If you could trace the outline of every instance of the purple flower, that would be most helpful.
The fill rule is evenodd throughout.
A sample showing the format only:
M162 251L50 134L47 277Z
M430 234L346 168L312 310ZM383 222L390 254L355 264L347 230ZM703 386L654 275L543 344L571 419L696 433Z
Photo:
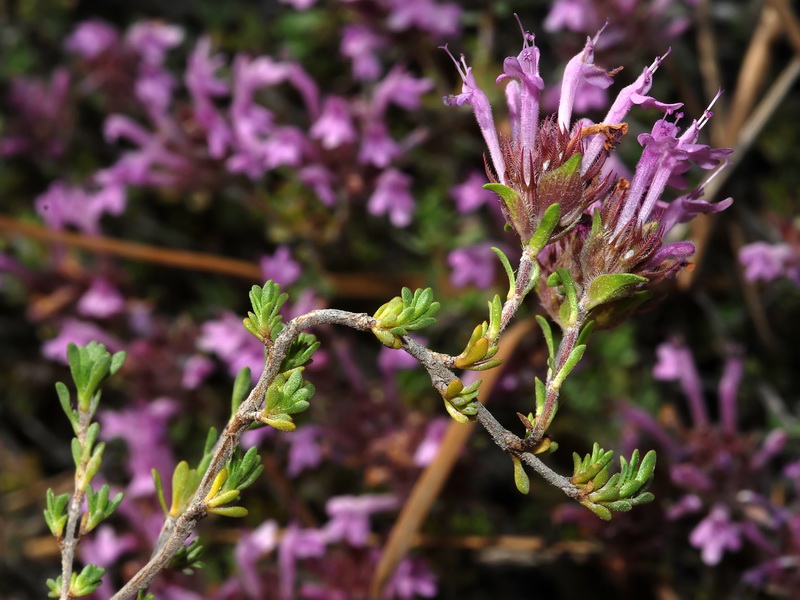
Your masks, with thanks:
M658 361L653 370L653 376L660 380L679 380L683 391L687 398L695 427L702 429L709 425L709 421L702 390L701 382L690 350L677 342L671 341L660 344L657 349Z
M69 225L74 226L86 233L95 234L100 230L99 224L101 217L105 214L119 215L123 212L126 202L124 191L118 186L110 183L106 185L102 184L98 190L89 192L77 187L71 187L59 180L51 184L47 191L37 197L35 204L36 210L49 227L56 229L62 229Z
M499 135L488 98L481 89L463 57L459 61L452 57L463 82L461 94L445 97L446 106L471 105L488 150L487 175L501 199L500 206L507 224L515 230L530 262L538 258L544 281L559 268L567 269L579 290L588 290L599 276L634 273L643 279L624 290L624 296L594 305L591 316L599 327L612 327L630 314L633 308L623 300L683 268L695 249L690 242L662 243L673 224L684 221L701 212L714 212L729 206L729 200L712 206L701 201L702 186L670 205L661 199L667 185L678 187L685 185L684 174L693 163L703 169L717 168L732 151L728 149L718 149L698 143L699 133L711 116L709 109L682 132L677 124L681 116L659 119L650 133L640 135L637 140L644 148L631 181L607 174L606 160L628 131L624 118L632 107L655 108L671 115L681 104L665 104L647 95L652 86L653 76L665 56L657 58L634 83L621 90L601 123L573 118L577 94L587 84L604 90L611 85L616 71L606 71L594 64L594 51L602 29L567 63L561 83L557 114L540 117L542 92L545 88L539 69L540 53L531 34L523 31L523 47L519 55L506 58L498 82L509 79L505 89L511 132L509 137ZM548 285L536 288L546 312L559 324L563 298ZM554 205L558 205L560 218L549 232L548 246L533 235L540 230L545 213ZM580 223L590 211L595 213L594 228Z
M341 54L352 61L353 75L356 80L374 80L379 77L381 70L381 65L375 51L387 46L387 40L368 27L361 25L348 25L343 28L340 49Z
M152 65L144 63L140 68L134 86L135 94L151 118L156 122L167 118L167 110L172 100L173 92L177 85L175 78L159 66Z
M198 387L214 369L214 364L212 360L200 354L196 354L188 358L185 363L183 369L183 373L181 383L182 387L192 390Z
M260 264L262 276L265 280L270 279L279 284L284 288L290 286L297 281L301 273L301 265L292 259L290 250L286 245L282 245L277 248L272 256L266 255L261 258Z
M736 428L736 404L738 391L744 369L744 362L738 351L734 350L732 355L726 361L723 373L718 386L718 398L720 414L720 420L723 430L731 434L735 432Z
M42 347L43 356L52 360L56 360L64 364L68 364L67 353L67 347L70 342L80 346L86 345L93 340L106 346L109 351L113 353L120 349L122 345L118 340L93 323L69 318L64 320L56 337L44 343Z
M688 514L692 514L698 512L702 509L703 505L702 501L699 496L693 494L683 495L678 502L669 507L666 514L667 518L671 520L676 520Z
M751 460L751 467L754 471L758 471L765 467L767 463L779 454L789 439L789 434L784 429L774 429L767 435L762 444Z
M739 261L744 269L745 278L749 281L761 281L769 282L781 276L785 276L793 280L795 284L800 285L800 256L790 244L786 243L770 244L766 242L756 242L743 246L739 251Z
M428 79L419 79L412 76L400 67L394 67L377 86L374 95L372 106L375 115L382 116L390 103L394 104L406 110L413 110L419 108L421 101L421 96L433 87L433 82Z
M118 536L113 527L104 523L89 535L83 537L79 546L80 558L84 563L93 564L103 568L112 567L122 555L136 549L140 545L135 535L129 533ZM102 583L95 593L97 597L111 597L115 590L113 583L105 577ZM117 493L112 490L111 497Z
M237 543L234 552L236 563L244 590L251 598L264 597L266 592L263 588L262 579L258 570L257 565L260 559L274 550L278 544L278 527L276 522L272 520L267 520L254 530L243 534Z
M230 374L234 376L245 366L251 369L253 381L257 380L263 370L264 356L264 349L262 344L243 327L240 317L230 312L226 312L218 319L205 322L201 328L201 334L197 341L197 347L202 350L216 354L228 367Z
M416 450L413 458L414 464L420 467L425 467L429 465L438 453L440 447L444 436L450 424L450 418L442 417L432 419L428 424L423 438Z
M120 313L125 309L125 299L115 287L107 280L99 277L93 279L89 288L78 301L77 310L79 314L86 317L103 318L107 318Z
M464 182L454 187L450 190L450 194L456 203L457 210L462 213L468 213L476 210L485 204L494 201L495 195L490 191L483 189L483 185L487 183L486 176L474 171L467 176Z
M329 150L351 143L356 139L356 131L353 125L347 101L343 98L336 96L330 96L325 100L320 118L310 128L310 137L319 140L324 149Z
M303 185L310 187L316 194L321 203L328 207L333 207L336 203L336 195L333 189L334 175L324 166L320 164L313 164L303 168L299 172L299 178Z
M671 469L670 474L673 482L680 487L687 488L699 492L708 492L712 490L714 486L713 482L706 473L696 466L690 463L686 463L676 465Z
M380 370L387 377L392 371L413 369L419 365L418 361L407 353L401 350L392 349L384 346L380 349L377 362ZM420 341L417 337L415 340Z
M495 258L491 249L491 244L482 243L451 251L448 257L448 263L452 269L451 282L456 287L464 287L471 284L480 289L487 289L492 286L495 275Z
M551 5L551 9L543 24L543 28L547 31L559 31L565 29L572 31L585 33L589 31L596 30L597 26L596 10L593 3L585 0L555 0Z
M456 4L438 3L434 0L387 0L391 11L387 21L388 27L393 30L400 31L415 28L425 31L436 37L442 38L454 35L458 32L461 9Z
M361 547L365 545L370 531L369 518L371 514L395 509L398 505L397 498L392 495L384 494L367 494L360 496L340 496L329 499L326 504L326 511L331 518L324 528L326 538L329 542L345 540L352 546Z
M405 600L411 599L419 596L424 597L434 597L437 593L437 578L425 565L422 561L415 559L405 559L398 566L392 578L387 584L385 593L387 598L399 598Z
M379 120L375 120L367 125L362 137L362 142L358 154L358 161L362 164L375 166L380 169L386 168L401 152L400 147L396 141L392 139L385 124Z
M280 0L281 3L287 4L291 6L297 10L306 10L315 4L317 0Z
M78 24L73 33L68 36L64 44L66 49L79 55L86 60L93 60L110 48L117 45L119 41L119 35L117 29L102 20L89 20Z
M393 227L405 227L410 224L415 206L414 200L410 193L411 177L395 169L389 169L380 174L376 183L376 188L368 202L367 208L369 213L375 216L388 214Z
M731 521L728 509L724 505L716 504L711 511L695 528L690 535L690 543L695 547L700 549L703 562L710 566L718 565L725 551L737 552L741 547L741 529L740 525Z
M228 83L216 77L216 71L225 65L224 57L220 55L211 56L211 39L204 35L197 42L189 57L186 72L184 78L187 87L195 98L218 97L226 95L229 90Z
M140 21L132 26L126 33L126 43L150 65L162 65L167 52L182 43L185 35L183 28L155 21Z
M322 455L321 448L318 441L322 431L320 427L313 425L304 425L285 437L290 446L288 455L287 474L291 477L296 477L302 470L315 468L322 462Z
M98 527L94 533L81 540L80 551L81 559L86 563L91 563L106 568L114 565L120 556L136 548L138 544L136 537L132 534L116 535L114 528L109 525L105 524ZM111 498L115 495L112 491Z
M179 405L171 398L160 398L150 402L139 400L134 407L115 412L109 411L101 413L99 419L102 425L101 433L104 439L121 438L126 441L128 448L128 466L131 472L132 478L125 493L131 497L138 497L150 494L155 490L151 472L153 468L157 468L163 478L169 478L175 464L167 437L167 423L179 413Z
M325 535L322 530L308 529L302 530L296 524L291 524L285 530L279 546L278 559L280 574L279 592L282 600L291 600L293 596L297 559L323 556L325 551Z
M70 75L66 69L58 68L52 72L49 84L41 80L24 77L16 77L12 80L7 102L14 113L6 119L7 136L0 138L0 156L9 156L42 153L48 156L57 158L63 155L71 130L71 118L67 104L70 81Z

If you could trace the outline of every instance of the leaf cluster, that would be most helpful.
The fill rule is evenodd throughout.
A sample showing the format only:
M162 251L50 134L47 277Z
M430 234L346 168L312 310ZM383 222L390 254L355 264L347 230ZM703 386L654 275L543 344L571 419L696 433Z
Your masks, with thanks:
M608 468L613 456L613 450L605 451L595 442L592 452L581 459L577 453L573 453L574 473L571 479L572 483L582 489L579 501L602 519L611 520L611 510L625 512L631 510L633 506L649 502L654 499L653 494L646 491L652 478L656 463L656 453L652 450L647 453L639 463L639 450L633 450L630 460L620 457L620 472L610 475Z
M456 358L454 365L457 368L479 371L488 370L501 364L502 360L492 359L499 349L496 342L499 334L502 312L502 304L499 296L495 295L492 301L488 302L490 317L489 322L484 321L474 329L470 339L462 352Z
M241 491L252 484L264 469L256 447L252 447L243 455L238 449L229 460L226 466L221 469L215 478L209 491L203 501L205 505L207 512L232 517L242 517L247 515L248 511L240 506L224 506L239 499Z
M101 584L105 569L92 564L87 564L80 573L73 572L70 579L69 592L69 597L79 597L88 595L94 592ZM50 578L46 580L46 584L50 591L47 597L54 598L59 598L61 595L62 577L58 576L55 580Z
M265 405L261 417L261 422L283 431L294 431L296 427L291 415L305 411L309 405L309 401L315 392L315 387L310 383L304 380L302 376L303 367L298 367L288 372L282 373L277 375L268 389L265 396Z
M447 411L453 419L460 423L465 424L471 420L477 413L477 398L482 380L477 380L466 387L460 379L453 379L441 393L444 400L444 404Z
M386 346L397 350L402 347L401 336L407 335L408 331L421 329L435 323L435 316L440 308L440 303L433 300L433 293L431 288L419 289L412 293L409 288L404 287L401 292L401 296L394 298L380 307L373 316L377 322L372 330L376 337Z
M279 284L269 280L262 286L254 285L249 293L252 309L243 321L245 328L263 343L269 340L274 340L280 333L284 326L279 311L288 299L288 294L281 293Z
M172 493L171 502L168 509L165 497L161 476L156 468L151 471L159 501L165 516L175 518L183 514L189 506L210 463L217 438L217 430L211 427L207 436L204 448L203 456L195 469L191 469L186 461L181 461L174 469L172 480Z

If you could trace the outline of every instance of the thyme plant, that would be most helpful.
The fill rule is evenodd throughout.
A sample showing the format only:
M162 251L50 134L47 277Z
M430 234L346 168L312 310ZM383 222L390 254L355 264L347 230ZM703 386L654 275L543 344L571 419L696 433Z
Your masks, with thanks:
M496 194L508 227L519 239L517 266L501 249L493 248L508 277L508 293L489 298L487 319L475 325L457 356L437 352L408 335L433 325L441 308L431 289L403 290L371 314L321 308L285 321L280 310L289 297L274 280L251 287L251 308L242 325L264 345L264 370L249 393L250 372L244 369L235 380L230 418L219 433L210 430L203 455L195 466L180 461L172 474L168 492L164 473L152 472L165 522L150 560L112 598L143 597L152 579L165 567L197 565L200 551L196 542L185 545L199 521L210 514L238 518L248 513L240 504L243 490L255 481L262 469L256 449L239 450L240 436L253 427L266 426L288 432L295 430L295 416L308 408L316 390L304 377L304 369L320 345L309 329L331 324L371 333L382 345L411 356L426 370L449 415L459 423L478 421L510 460L517 490L529 492L528 468L603 519L654 499L647 489L656 465L655 451L619 458L619 472L611 473L613 452L596 445L585 455L574 453L572 474L559 474L542 459L559 448L548 432L558 412L561 387L582 359L593 332L620 324L652 296L653 285L684 268L695 248L690 243L665 241L674 226L697 215L724 209L730 200L711 205L701 200L702 186L669 202L665 198L666 185L678 182L692 163L704 169L716 168L731 152L698 143L699 132L711 116L709 109L680 132L680 104L666 104L648 95L654 75L666 55L656 58L633 83L621 91L601 123L572 118L573 105L580 85L611 86L614 74L593 64L597 33L565 68L558 113L540 118L540 98L544 88L534 36L523 30L523 49L517 57L508 57L497 80L506 82L511 136L498 133L489 101L464 58L453 60L463 81L462 93L444 98L447 106L471 105L488 148L486 188ZM120 505L121 495L111 498L107 484L96 490L91 486L102 460L104 445L97 442L99 425L92 420L99 404L101 383L119 369L125 358L94 342L85 347L69 346L69 358L75 396L61 383L57 384L58 398L75 431L72 449L76 467L74 493L57 495L48 490L45 520L62 548L62 575L47 582L52 596L64 600L89 594L99 586L104 570L89 563L78 574L73 565L76 544ZM495 358L505 330L527 298L536 295L545 315L536 316L548 351L546 377L535 380L535 398L520 400L519 424L502 424L477 399L481 380L466 384L458 372L491 370L501 363ZM607 159L627 133L626 114L636 106L664 113L649 132L638 136L643 151L631 181L615 175Z

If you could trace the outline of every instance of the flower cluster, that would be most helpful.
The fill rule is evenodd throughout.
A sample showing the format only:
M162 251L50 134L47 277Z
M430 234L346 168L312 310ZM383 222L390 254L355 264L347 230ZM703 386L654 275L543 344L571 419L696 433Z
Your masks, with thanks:
M58 229L70 225L97 234L102 214L120 215L125 209L127 187L167 187L187 193L214 194L242 174L256 182L284 167L292 170L299 182L313 192L324 206L331 208L343 203L364 203L371 215L387 215L396 228L409 225L416 204L411 194L412 178L396 167L404 152L413 146L420 135L413 132L398 140L389 133L385 115L392 105L408 111L419 108L421 96L433 86L429 80L417 78L398 65L383 74L378 66L368 88L349 97L320 91L318 83L296 62L265 56L236 55L230 64L220 55L213 54L211 39L199 38L190 56L183 77L185 91L165 64L168 53L185 41L182 27L146 21L135 24L123 35L106 22L92 20L79 24L64 46L80 58L81 75L72 77L63 69L53 75L52 93L46 95L39 85L19 79L15 89L31 97L25 103L12 100L22 118L60 125L65 96L72 79L81 94L101 94L109 114L104 123L105 142L129 146L115 163L93 174L84 186L56 180L36 201L37 210L49 225ZM2 140L3 153L33 152L42 143L13 133ZM281 98L271 107L262 98L275 97L276 90L285 96L295 94L302 100L302 110L291 110ZM64 152L61 137L48 136L53 151ZM230 78L218 75L226 66L231 72Z
M463 82L462 93L444 98L447 105L471 105L488 149L487 175L491 183L485 186L498 194L506 221L519 237L524 253L540 262L543 274L537 291L550 316L561 323L560 308L565 300L564 290L549 278L557 271L566 269L575 285L582 311L601 306L591 315L601 325L611 325L630 311L638 292L685 266L695 247L687 242L665 243L665 237L677 223L687 222L700 213L716 213L730 206L730 199L712 205L702 200L702 185L668 203L663 197L667 186L686 187L684 175L692 164L708 170L719 166L732 150L716 149L698 142L700 131L712 115L709 109L681 133L679 103L666 104L648 95L656 71L667 55L657 58L634 82L621 91L600 123L572 117L577 90L586 83L604 89L610 86L617 71L608 72L594 64L594 50L602 30L566 65L557 114L541 117L540 110L544 82L539 72L539 52L532 34L523 31L523 48L518 56L506 58L497 82L508 80L505 90L512 135L499 135L489 101L464 59L454 60ZM626 115L634 106L656 109L667 114L656 122L651 131L637 137L643 149L632 179L619 178L607 168L607 158L627 132Z

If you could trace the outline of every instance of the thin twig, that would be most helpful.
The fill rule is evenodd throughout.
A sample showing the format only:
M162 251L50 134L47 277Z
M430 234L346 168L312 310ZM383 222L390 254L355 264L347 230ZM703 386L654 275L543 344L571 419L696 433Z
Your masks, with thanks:
M176 268L219 274L242 278L251 281L263 281L261 267L254 262L222 257L207 253L179 250L145 244L99 235L90 235L67 231L61 231L0 215L0 230L18 234L50 244L62 244L100 254L108 254L127 259L163 265ZM414 288L418 278L410 276L401 276L395 279L384 274L380 278L364 276L359 274L327 273L323 279L339 293L352 298L382 298L392 294L404 285Z

